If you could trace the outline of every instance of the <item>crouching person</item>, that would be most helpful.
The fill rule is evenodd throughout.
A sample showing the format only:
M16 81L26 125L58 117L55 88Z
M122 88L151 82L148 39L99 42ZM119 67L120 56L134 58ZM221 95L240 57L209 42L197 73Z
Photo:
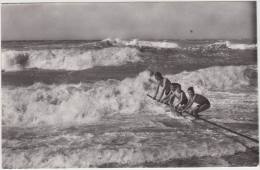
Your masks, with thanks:
M198 113L202 112L210 108L210 104L209 100L205 97L199 94L195 94L194 89L193 87L189 87L187 91L190 98L189 97L188 103L184 108L182 111L183 112L189 112L187 113L191 114L197 118L199 117Z

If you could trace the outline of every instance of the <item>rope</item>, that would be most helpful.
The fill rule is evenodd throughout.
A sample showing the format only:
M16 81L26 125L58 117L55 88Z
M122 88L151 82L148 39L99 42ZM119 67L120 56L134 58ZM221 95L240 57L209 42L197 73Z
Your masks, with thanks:
M187 112L184 112L195 118L203 121L215 126L223 129L230 132L245 138L252 141L256 143L260 143L259 142L258 140L245 135L240 133L227 128L223 126L210 121L203 118L198 117L198 118L195 116ZM154 101L154 99L151 95L147 94L147 96L153 99ZM164 102L163 104L165 104ZM166 105L168 105L167 103Z

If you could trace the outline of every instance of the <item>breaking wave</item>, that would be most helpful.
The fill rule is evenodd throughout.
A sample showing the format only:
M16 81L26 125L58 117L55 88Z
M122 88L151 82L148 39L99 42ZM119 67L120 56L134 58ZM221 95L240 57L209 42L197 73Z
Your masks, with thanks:
M181 84L182 84L183 88L186 89L191 86L195 86L197 90L201 93L203 93L203 91L209 91L207 90L216 91L226 91L241 90L245 89L249 87L253 87L254 89L258 88L256 87L257 81L257 73L256 66L216 66L198 70L191 72L187 72L185 71L179 74L175 75L168 75L168 76L173 82L177 82Z
M139 56L139 52L137 49L128 47L123 48L115 47L109 47L111 48L106 48L98 50L81 50L77 48L75 49L71 48L71 49L34 50L25 50L21 51L9 50L2 50L2 69L6 71L14 71L21 70L27 68L54 69L53 70L61 69L72 70L81 70L91 68L97 66L105 66L112 65L114 66L127 64L129 62L139 62L143 60Z
M218 42L211 44L210 44L205 47L210 48L220 49L227 48L237 50L243 50L252 49L256 49L257 45L256 47L256 44L243 44L233 43L229 41L220 41L222 42Z
M137 47L141 48L145 47L161 49L173 49L175 48L182 49L182 48L179 44L175 42L159 41L148 41L135 39L131 40L122 40L117 38L115 39L108 39L110 38L102 40L102 42L108 43L108 44L116 46L116 45L120 45L132 47ZM194 46L192 45L185 48L185 46L183 49L198 49L202 47L203 49L210 50L232 49L235 50L250 50L258 48L256 44L248 44L238 43L234 43L230 41L219 41L217 42L201 45L196 45Z
M256 49L257 47L257 45L255 44L245 44L231 43L230 41L226 41L227 47L231 49L237 49L241 50L252 49Z
M178 44L174 42L158 41L147 41L135 39L129 41L118 39L105 39L104 42L106 42L110 43L114 45L122 45L129 46L140 47L140 48L144 47L157 48L168 49L175 48L179 48Z
M165 161L176 159L185 159L195 157L211 156L215 158L225 155L232 155L239 151L244 151L247 149L242 144L229 140L224 141L220 138L216 139L215 135L213 140L206 141L205 139L212 137L208 134L203 134L204 140L200 140L196 139L197 134L189 134L180 131L171 134L173 135L168 137L169 133L161 134L160 138L151 133L108 133L100 134L99 136L91 134L85 134L81 137L76 135L69 138L65 135L57 137L53 135L51 140L47 143L45 139L43 142L48 144L42 145L37 149L30 148L26 151L18 149L12 152L8 149L3 149L3 168L10 168L76 168L97 167L102 165L117 164L120 166L127 165L128 167L132 165L141 165L145 163L162 163ZM192 137L192 140L187 140L187 137L183 139L180 135ZM229 165L228 162L224 161L225 165ZM162 140L164 142L158 142L158 140ZM146 143L141 141L145 139ZM55 142L60 144L56 145L55 146Z
M206 51L211 50L215 51L230 50L253 50L257 48L257 45L255 44L251 44L233 43L229 41L217 41L219 42L210 43L195 45L189 45L183 48L185 50L191 51L202 50Z
M150 99L146 97L147 93L153 94L156 88L149 71L144 71L135 78L127 78L121 81L113 80L102 81L91 84L77 84L47 85L38 83L28 87L2 87L2 119L3 125L14 126L52 125L65 125L71 123L88 123L95 122L101 119L105 116L111 116L115 114L134 114L142 112L153 114L158 114L163 112L165 109L158 104L152 104ZM183 72L176 75L170 75L166 76L173 82L178 82L182 84L184 91L190 86L194 86L196 91L203 94L210 90L215 91L231 91L237 89L247 88L251 86L251 81L256 79L254 66L228 66L224 67L212 67L191 72Z

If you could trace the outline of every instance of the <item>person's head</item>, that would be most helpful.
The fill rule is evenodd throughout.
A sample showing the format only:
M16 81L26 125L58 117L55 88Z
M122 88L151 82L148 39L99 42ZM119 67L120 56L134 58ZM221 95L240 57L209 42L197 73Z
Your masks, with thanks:
M181 90L181 85L179 84L177 84L176 89L179 93Z
M150 77L154 76L155 72L149 69L148 68L149 75Z
M172 91L175 91L178 84L179 83L171 83L170 88Z
M186 90L188 91L188 95L192 97L193 95L194 97L195 91L194 93L194 88L192 87L190 87Z
M158 82L159 81L163 80L163 77L161 73L160 72L156 72L155 74L155 78Z

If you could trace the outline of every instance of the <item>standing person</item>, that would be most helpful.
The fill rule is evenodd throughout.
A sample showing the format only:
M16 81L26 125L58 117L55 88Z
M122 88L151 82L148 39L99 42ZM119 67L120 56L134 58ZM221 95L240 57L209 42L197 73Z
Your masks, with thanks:
M197 118L199 117L198 113L199 113L206 110L210 108L210 104L209 100L205 97L199 94L195 94L194 89L193 87L189 87L187 91L190 98L189 99L188 103L182 111L183 112L187 112L193 115Z
M164 94L165 95L167 96L170 92L170 88L171 82L166 78L164 78L160 72L156 72L155 75L155 79L156 79L158 83L156 91L154 95L153 99L156 99L157 95L159 91L159 88L162 87L162 89L159 99L156 100L159 102L161 102L161 100Z

